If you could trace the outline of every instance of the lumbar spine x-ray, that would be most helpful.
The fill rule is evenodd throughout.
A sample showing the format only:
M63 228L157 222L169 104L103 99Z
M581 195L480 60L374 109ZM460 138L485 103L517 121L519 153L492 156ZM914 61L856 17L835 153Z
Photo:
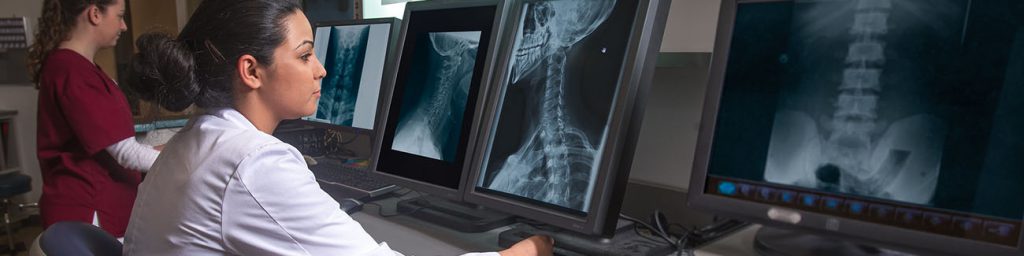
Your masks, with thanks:
M425 89L421 95L405 95L406 99L419 96L418 103L406 101L402 104L403 112L414 111L399 120L392 148L395 150L440 160L453 161L454 157L449 149L458 141L450 136L453 132L457 134L461 125L461 116L464 111L476 58L476 51L479 45L480 31L469 32L439 32L429 33L430 48L440 56L440 64L430 60L413 60L420 63L431 62L425 65L414 65L414 67L426 70L437 70L436 74L432 75L430 81L409 81L409 86L420 85Z
M536 96L540 109L539 120L526 120L532 123L518 151L508 156L497 170L489 169L496 174L487 188L514 194L582 211L587 207L597 166L595 162L601 150L590 143L595 134L587 134L579 128L567 111L564 83L567 55L577 43L589 35L607 19L615 4L615 0L557 0L553 1L529 1L522 18L514 47L510 86L526 78L540 88ZM527 74L539 74L543 77L527 77Z
M849 32L853 39L846 50L845 68L841 70L841 81L833 101L834 110L831 116L817 121L803 111L781 110L777 113L771 141L765 175L767 181L923 204L928 203L934 193L938 178L945 127L933 114L919 113L899 118L890 123L880 118L879 99L887 95L883 80L885 72L899 72L899 70L886 71L886 42L882 40L889 31L894 0L853 0L849 5L854 12ZM889 83L895 87L903 84Z

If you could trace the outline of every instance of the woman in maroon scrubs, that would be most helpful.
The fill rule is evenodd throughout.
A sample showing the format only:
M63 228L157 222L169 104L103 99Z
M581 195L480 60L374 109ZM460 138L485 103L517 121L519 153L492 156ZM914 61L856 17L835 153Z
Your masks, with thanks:
M137 170L147 171L158 152L150 147L143 146L134 140L133 121L127 100L116 83L95 64L93 58L98 50L115 46L120 33L126 29L123 17L125 10L124 0L45 0L36 39L30 50L29 63L33 78L39 88L37 131L38 157L42 173L43 189L39 203L44 226L63 221L77 221L96 224L116 237L123 237L141 176Z

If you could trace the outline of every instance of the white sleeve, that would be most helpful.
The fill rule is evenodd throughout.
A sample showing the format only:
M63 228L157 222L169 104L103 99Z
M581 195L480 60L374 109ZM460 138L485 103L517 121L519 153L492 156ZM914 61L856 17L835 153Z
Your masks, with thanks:
M141 172L147 172L151 167L158 156L159 152L151 147L137 142L134 137L129 137L114 144L107 147L106 150L121 166L128 169L137 170Z
M339 208L339 204L321 189L297 150L283 143L275 143L259 149L245 158L238 166L225 193L222 213L223 237L228 254L250 255L402 255L393 251L384 243L379 244L354 220Z

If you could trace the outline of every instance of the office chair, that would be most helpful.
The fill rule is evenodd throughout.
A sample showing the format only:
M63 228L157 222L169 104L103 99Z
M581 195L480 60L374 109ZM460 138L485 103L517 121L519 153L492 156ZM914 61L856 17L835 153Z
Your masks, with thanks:
M39 243L42 253L48 256L63 256L67 255L84 256L118 256L122 254L122 244L114 237L98 227L82 222L67 221L55 223L45 230L39 238Z

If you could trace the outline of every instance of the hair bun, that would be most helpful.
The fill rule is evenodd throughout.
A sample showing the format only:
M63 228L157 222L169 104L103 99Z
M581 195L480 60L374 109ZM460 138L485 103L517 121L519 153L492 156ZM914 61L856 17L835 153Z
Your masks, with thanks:
M141 35L135 43L138 51L132 59L128 77L129 87L144 100L153 102L170 111L176 112L184 110L195 102L200 93L200 87L197 82L195 72L196 68L192 51L182 43L172 38L167 33L152 32Z

